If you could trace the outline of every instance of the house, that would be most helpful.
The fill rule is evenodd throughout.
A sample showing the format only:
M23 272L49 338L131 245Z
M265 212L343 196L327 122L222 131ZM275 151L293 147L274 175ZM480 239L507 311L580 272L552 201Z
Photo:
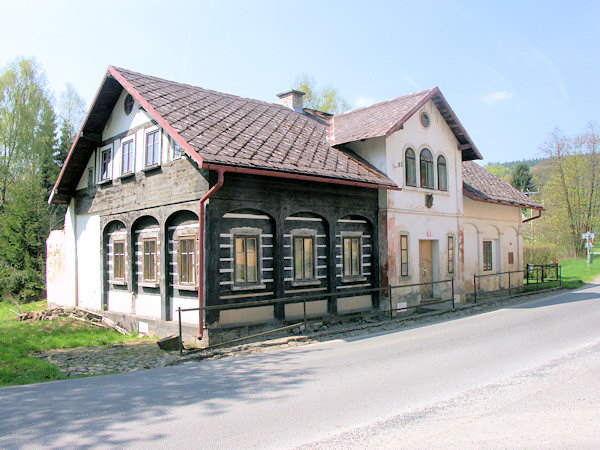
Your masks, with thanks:
M463 299L472 273L518 268L522 261L521 208L542 208L471 161L482 157L437 87L335 116L302 107L302 93L294 90L279 94L279 105L248 99L157 78L110 66L65 162L49 201L68 205L64 230L53 232L48 240L48 302L106 311L142 330L162 334L172 330L178 309L324 293L306 304L311 316L379 308L379 293L363 291L393 284L411 284L455 277L458 299ZM205 323L220 327L293 319L303 315L302 305L290 303L217 311L183 313L183 322L197 326L199 338L205 336ZM444 295L436 283L393 298L395 306L416 306L424 299Z

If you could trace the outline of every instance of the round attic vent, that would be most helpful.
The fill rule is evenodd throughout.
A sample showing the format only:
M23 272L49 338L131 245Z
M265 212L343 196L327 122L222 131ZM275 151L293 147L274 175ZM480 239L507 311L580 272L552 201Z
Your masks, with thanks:
M430 119L427 113L426 112L422 112L420 117L422 125L427 128L430 124Z
M133 109L134 101L131 95L129 94L128 94L125 99L124 102L124 111L126 115L129 115Z

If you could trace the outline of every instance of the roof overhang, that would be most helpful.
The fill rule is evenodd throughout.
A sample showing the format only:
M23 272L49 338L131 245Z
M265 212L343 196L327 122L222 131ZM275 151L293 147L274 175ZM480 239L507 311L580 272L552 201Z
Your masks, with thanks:
M401 118L402 119L393 126L385 133L385 137L388 137L395 132L403 128L404 124L431 99L435 105L458 141L458 148L462 153L462 160L466 161L470 160L483 159L475 145L455 114L438 87L435 87Z
M499 205L515 207L540 211L544 211L544 207L540 206L529 205L515 202L511 202L499 200L488 198L482 198L471 192L467 189L463 187L463 195L472 200L486 203L490 203Z

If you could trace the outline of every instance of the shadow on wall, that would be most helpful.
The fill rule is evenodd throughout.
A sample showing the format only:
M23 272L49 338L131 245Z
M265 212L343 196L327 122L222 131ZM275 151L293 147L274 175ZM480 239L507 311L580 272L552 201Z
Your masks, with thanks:
M156 430L154 435L146 436L146 440L160 440L165 436L159 431L165 427L165 419L173 406L197 406L201 414L218 415L227 412L228 405L233 401L252 405L265 395L285 401L287 391L301 388L302 384L314 379L310 371L297 369L293 363L293 355L283 352L207 361L179 366L113 375L62 381L0 389L0 410L6 412L0 418L0 448L12 448L27 443L37 446L58 446L67 434L71 444L94 447L99 446L120 447L133 441L118 438L112 433L129 427L134 422L141 420ZM312 352L323 351L315 348Z

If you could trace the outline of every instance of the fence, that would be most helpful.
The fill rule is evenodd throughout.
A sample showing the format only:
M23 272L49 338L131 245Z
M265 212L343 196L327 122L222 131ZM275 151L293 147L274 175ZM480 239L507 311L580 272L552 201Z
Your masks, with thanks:
M525 281L526 286L533 285L537 291L544 284L550 282L557 282L562 286L562 267L556 264L548 265L541 265L527 264L526 269L520 270L491 273L492 274L473 275L473 298L476 303L478 298L483 294L498 293L507 290L509 297L514 290L523 290L522 280ZM498 277L498 289L487 290L481 288L481 280L489 277ZM512 280L519 280L518 285L512 287ZM507 281L507 288L503 288L505 278ZM515 278L514 274L524 274Z
M265 306L270 306L302 303L303 307L302 322L272 329L265 332L254 334L214 345L210 345L209 348L215 348L295 328L302 325L307 326L309 319L307 312L307 302L332 298L334 299L369 294L387 294L388 309L381 309L377 312L372 312L372 315L388 315L392 319L395 313L406 312L409 308L413 308L451 302L453 311L455 307L455 279L451 278L446 280L383 287L331 293L321 293L299 296L290 296L273 299L215 305L193 308L178 308L179 328L179 343L180 355L183 351L182 328L181 313L195 311L219 311ZM420 305L408 306L401 308L393 308L394 295L398 290L419 288L430 285L433 292L435 286L443 284L450 284L450 298L442 299L421 300ZM352 311L340 314L326 314L330 317L337 317L349 315Z

